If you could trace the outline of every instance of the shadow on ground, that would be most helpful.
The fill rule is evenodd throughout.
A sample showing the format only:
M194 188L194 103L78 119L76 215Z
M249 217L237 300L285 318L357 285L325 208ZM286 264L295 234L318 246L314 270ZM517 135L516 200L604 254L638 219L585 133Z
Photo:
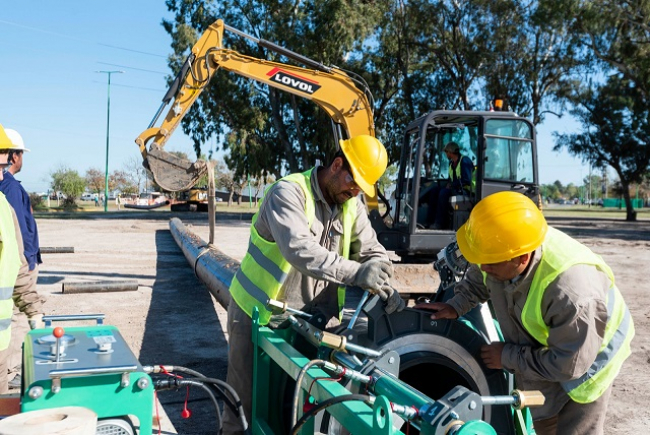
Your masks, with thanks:
M561 218L553 217L547 219L548 223L554 227L577 239L586 238L596 238L616 240L637 241L650 241L650 221L645 220L641 221L629 222L622 220L599 219L579 218Z
M157 230L155 238L156 248L159 253L156 274L152 290L151 305L147 316L141 351L139 359L143 365L153 365L168 364L186 367L213 378L225 379L227 367L227 343L209 292L198 280L185 260L181 250L176 244L169 230ZM173 424L178 434L217 434L214 404L198 387L190 388L188 407L191 411L191 416L188 420L181 417L187 392L185 388L177 391L161 391L157 396ZM169 261L171 254L184 261Z

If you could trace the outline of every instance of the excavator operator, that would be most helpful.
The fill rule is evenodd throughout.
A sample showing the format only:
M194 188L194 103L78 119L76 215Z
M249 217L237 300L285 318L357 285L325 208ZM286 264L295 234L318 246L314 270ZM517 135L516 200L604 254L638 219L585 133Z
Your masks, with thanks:
M252 407L253 347L251 340L252 316L253 308L258 307L260 314L260 324L276 327L287 317L270 312L265 303L269 298L285 302L291 307L312 313L317 311L332 319L328 326L338 323L345 300L345 286L357 286L381 297L387 312L401 311L405 304L397 292L388 284L394 270L387 254L372 228L364 205L356 196L362 191L371 196L375 194L375 184L387 168L387 153L380 141L370 135L359 135L340 142L340 150L326 167L317 166L305 172L288 175L270 186L266 192L258 213L253 217L249 248L230 286L231 301L228 308L228 323L229 345L227 383L234 387L241 398L246 417L250 422ZM224 434L243 433L239 421L230 410L226 410L224 421Z

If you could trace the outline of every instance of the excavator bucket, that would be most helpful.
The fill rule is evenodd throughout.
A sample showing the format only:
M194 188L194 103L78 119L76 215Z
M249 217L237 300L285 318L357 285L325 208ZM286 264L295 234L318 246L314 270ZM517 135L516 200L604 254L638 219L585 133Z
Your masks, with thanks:
M162 189L173 192L178 191L186 191L193 187L207 171L206 161L200 160L193 162L178 157L162 150L156 145L152 145L147 154L147 164L150 171L152 172L154 180Z

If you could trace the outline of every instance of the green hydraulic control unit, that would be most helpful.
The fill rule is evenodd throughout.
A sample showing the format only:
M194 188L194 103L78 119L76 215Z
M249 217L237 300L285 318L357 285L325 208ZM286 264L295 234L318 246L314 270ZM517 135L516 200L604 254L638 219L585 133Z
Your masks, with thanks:
M23 344L23 371L21 393L21 412L72 406L82 406L93 410L98 416L97 434L121 434L128 435L136 433L133 426L139 426L139 434L150 434L152 430L154 397L154 390L152 382L116 327L103 324L104 315L45 316L46 329L36 329L29 332ZM79 320L96 320L96 325L52 328L51 321L75 321Z

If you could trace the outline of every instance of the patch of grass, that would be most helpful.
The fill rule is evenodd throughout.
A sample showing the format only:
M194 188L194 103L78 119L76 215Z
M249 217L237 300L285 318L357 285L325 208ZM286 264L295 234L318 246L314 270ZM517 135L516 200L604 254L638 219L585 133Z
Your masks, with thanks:
M604 208L599 206L575 205L544 205L542 209L544 215L550 217L565 217L588 218L615 219L625 220L626 216L626 212L625 208L621 209L615 208ZM636 209L638 220L650 220L650 208Z

